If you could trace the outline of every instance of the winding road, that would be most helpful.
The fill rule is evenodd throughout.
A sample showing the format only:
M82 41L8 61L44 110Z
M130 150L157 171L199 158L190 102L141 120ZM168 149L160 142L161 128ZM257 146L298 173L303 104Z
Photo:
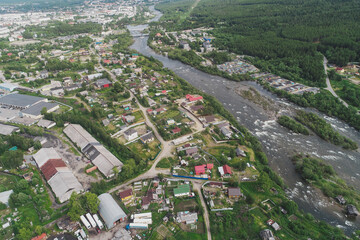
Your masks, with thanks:
M324 55L323 66L324 64L324 69L326 76L326 81L327 87L325 89L329 91L330 91L331 94L335 97L339 99L344 105L344 106L348 107L348 104L343 100L339 97L333 89L330 82L327 72L328 70L327 65L328 61Z

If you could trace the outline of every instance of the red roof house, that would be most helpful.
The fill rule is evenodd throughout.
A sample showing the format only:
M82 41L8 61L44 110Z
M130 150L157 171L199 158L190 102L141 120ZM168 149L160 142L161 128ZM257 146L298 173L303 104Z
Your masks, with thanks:
M223 168L225 176L226 175L231 175L231 169L228 165L224 165Z
M187 100L191 102L201 100L204 98L201 96L195 96L188 94L187 93L186 98Z
M206 168L209 170L213 169L214 164L212 163L208 164L206 164Z
M177 127L171 130L173 134L180 133L181 131L181 129Z
M198 175L205 174L205 165L197 165L199 166L195 166L195 175Z
M43 233L40 235L32 238L31 240L42 240L46 239L47 236L46 233Z

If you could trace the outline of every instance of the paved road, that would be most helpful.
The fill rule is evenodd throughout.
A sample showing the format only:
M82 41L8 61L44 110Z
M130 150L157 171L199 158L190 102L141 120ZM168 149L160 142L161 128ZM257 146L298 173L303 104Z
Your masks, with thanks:
M324 55L324 58L323 63L326 76L326 81L327 87L325 89L331 92L332 95L337 98L347 107L348 107L348 104L337 95L333 89L330 82L329 78L327 74L327 69L328 71L327 65L328 61Z

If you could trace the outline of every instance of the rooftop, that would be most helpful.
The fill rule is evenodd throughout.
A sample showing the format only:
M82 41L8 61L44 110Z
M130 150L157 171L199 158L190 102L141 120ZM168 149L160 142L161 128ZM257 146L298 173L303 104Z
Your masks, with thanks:
M57 152L54 148L41 148L37 153L33 155L33 158L37 164L40 169L48 160L53 159L61 159L60 155Z
M26 109L21 111L23 113L35 116L37 116L41 115L41 112L44 107L45 109L46 107L47 111L54 108L58 106L60 104L55 103L45 102L40 102Z
M14 106L17 107L22 108L26 108L35 104L42 101L44 101L47 99L43 98L34 96L24 95L15 93L13 94L9 94L2 97L0 97L0 105Z
M0 135L11 135L14 131L18 131L19 129L19 127L17 127L9 125L1 124L0 122Z

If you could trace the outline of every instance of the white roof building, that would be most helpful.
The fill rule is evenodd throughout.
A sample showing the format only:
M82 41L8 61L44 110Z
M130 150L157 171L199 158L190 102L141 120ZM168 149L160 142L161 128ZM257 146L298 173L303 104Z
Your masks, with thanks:
M100 215L104 221L108 229L110 229L116 225L116 222L121 221L125 221L127 216L125 213L109 193L105 193L98 196L99 201L100 199L99 207L99 211Z
M42 148L35 154L33 156L34 161L36 162L39 168L41 168L48 160L53 159L61 159L60 155L57 152L54 148Z
M82 186L77 179L73 174L69 168L68 171L60 171L49 180L48 183L52 189L52 190L60 202L64 202L70 199L71 195L74 191L78 193L84 190Z
M16 132L20 130L19 127L17 127L9 125L1 124L0 122L0 135L10 135L14 132Z
M71 139L71 141L78 145L82 152L84 147L85 148L89 143L93 143L98 142L95 138L90 135L81 125L77 124L70 124L64 129L64 133Z
M91 160L94 165L98 167L99 171L106 177L113 177L114 173L113 169L116 168L121 170L123 163L118 159L109 151L93 137L80 125L76 124L69 124L64 130L64 132L71 140L73 142L80 147L82 152Z

